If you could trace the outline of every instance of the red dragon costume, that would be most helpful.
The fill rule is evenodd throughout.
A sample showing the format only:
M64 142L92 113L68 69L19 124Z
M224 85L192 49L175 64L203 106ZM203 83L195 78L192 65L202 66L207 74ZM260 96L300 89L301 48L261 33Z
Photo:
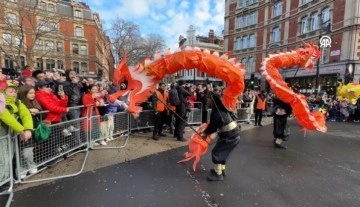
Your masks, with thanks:
M229 58L231 53L226 53L220 57L218 52L211 53L208 49L201 51L199 48L187 46L183 51L179 48L172 54L169 48L163 56L159 52L154 55L154 59L147 58L144 63L140 63L133 67L126 66L126 54L117 68L114 72L114 84L118 86L126 82L127 86L125 90L121 90L109 96L110 102L117 102L119 97L128 95L128 103L127 111L135 117L137 117L141 111L139 104L146 101L156 88L156 85L168 74L173 74L180 70L187 70L195 68L210 75L221 79L227 83L227 87L223 92L222 97L222 101L225 107L230 111L236 110L238 97L243 93L244 87L244 76L245 72L243 64L237 63L238 58ZM264 59L260 72L266 79L274 93L282 100L292 106L294 114L299 124L305 129L326 132L325 119L324 115L320 112L310 112L306 99L302 94L295 93L283 80L278 70L280 68L290 68L294 66L298 66L307 70L311 70L321 54L316 45L304 43L304 47L290 52L271 55ZM200 138L196 132L189 143L189 151L185 155L185 159L178 162L183 162L195 158L193 168L195 169L200 157L207 151L208 143ZM204 126L202 126L199 131L203 130Z

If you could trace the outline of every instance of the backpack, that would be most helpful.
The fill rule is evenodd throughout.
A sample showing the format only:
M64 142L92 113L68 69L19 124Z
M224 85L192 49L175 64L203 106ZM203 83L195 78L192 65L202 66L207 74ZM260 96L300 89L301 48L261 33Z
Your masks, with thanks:
M177 90L175 89L171 89L168 94L169 103L173 106L178 106L180 103L180 101Z

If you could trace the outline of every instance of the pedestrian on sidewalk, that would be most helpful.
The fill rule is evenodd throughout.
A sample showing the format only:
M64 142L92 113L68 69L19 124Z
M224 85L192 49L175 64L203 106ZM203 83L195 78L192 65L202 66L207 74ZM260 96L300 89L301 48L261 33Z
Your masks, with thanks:
M266 105L267 101L265 91L262 90L259 94L257 94L254 102L254 106L255 110L254 109L255 115L255 126L264 126L261 124L263 113L263 112L266 108Z
M292 113L292 109L290 105L291 104L286 103L281 100L277 98L274 98L273 101L275 109L274 116L273 115L274 123L273 121L274 125L273 133L274 137L273 144L274 142L274 147L284 149L288 148L287 147L283 145L283 142L288 140L289 138L290 133L289 128L287 122L288 116Z
M218 133L218 139L212 151L212 161L214 164L214 169L210 169L210 173L207 177L207 181L220 181L224 180L225 172L225 166L227 162L228 158L230 154L239 142L240 138L240 128L236 121L236 117L234 113L226 109L221 100L221 96L219 94L215 94L211 96L212 102L212 110L208 126L207 127L202 134L203 139L206 139L207 136L216 132Z

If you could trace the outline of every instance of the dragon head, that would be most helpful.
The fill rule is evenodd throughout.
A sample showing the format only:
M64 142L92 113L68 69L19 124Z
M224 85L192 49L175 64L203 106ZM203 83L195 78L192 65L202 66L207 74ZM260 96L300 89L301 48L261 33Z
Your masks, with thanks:
M304 48L301 48L297 50L297 53L299 53L301 61L301 62L300 66L307 70L312 70L317 62L321 55L321 53L318 46L311 43L311 44L303 42L304 46Z
M128 105L127 110L130 114L137 118L142 109L138 104L145 102L154 90L155 90L157 82L152 76L144 71L144 66L141 64L137 64L135 67L133 66L128 67L126 64L126 54L124 51L124 55L121 62L114 72L114 77L113 81L114 85L119 86L119 91L113 94L109 95L109 101L113 103L120 98Z

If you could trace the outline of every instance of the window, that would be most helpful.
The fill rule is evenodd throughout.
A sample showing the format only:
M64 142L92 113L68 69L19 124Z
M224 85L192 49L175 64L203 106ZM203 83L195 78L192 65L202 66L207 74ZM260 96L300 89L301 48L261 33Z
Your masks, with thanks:
M330 9L328 8L326 8L322 11L321 16L323 25L322 26L330 29L331 22L330 17Z
M53 59L49 59L47 60L46 61L46 69L51 69L55 68L55 61Z
M238 50L242 49L242 41L241 37L237 37L236 40L235 50Z
M57 63L57 69L64 69L64 64L63 60L58 60Z
M79 62L73 62L73 69L78 75L79 73Z
M256 45L255 34L251 34L249 37L249 48L254 48Z
M322 64L327 63L329 62L330 52L330 47L326 47L321 48L321 62Z
M87 64L88 63L83 63L85 62L81 63L81 72L84 73L88 71Z
M48 11L54 12L55 10L55 6L52 4L48 4L48 8L47 6Z
M257 24L257 13L255 12L251 14L252 24L252 25Z
M37 69L39 70L43 70L44 69L43 64L43 60L41 58L37 58L36 61L37 65Z
M243 58L241 61L241 63L246 64L247 60L247 58Z
M249 6L251 4L252 0L246 0L246 6Z
M247 65L248 67L246 69L248 73L252 73L253 72L255 67L254 66L254 58L252 57L251 56L248 60L248 64Z
M242 8L243 6L243 0L238 0L238 8Z
M58 26L57 23L53 22L50 22L49 25L48 29L49 27L49 31L52 31L53 32L58 30Z
M15 44L16 45L14 46L19 47L21 46L22 48L23 44L20 37L19 36L15 36L14 38L15 42L14 40Z
M72 47L73 54L77 54L78 56L79 52L79 48L78 44L73 44Z
M57 42L56 46L57 48L56 47L57 51L58 52L63 52L63 43L61 42Z
M83 29L80 27L76 27L75 30L75 36L80 37L84 36L83 35Z
M3 33L3 44L8 46L12 44L12 38L11 34L9 34Z
M312 1L313 0L302 0L302 5L306 4Z
M300 30L301 28L300 34L304 34L308 32L308 19L307 17L303 17L301 20L301 25Z
M49 30L48 23L47 22L43 20L39 20L38 25L38 29L41 31L48 31Z
M273 17L276 17L281 15L282 13L282 1L279 1L275 3L273 9Z
M237 17L237 28L242 28L243 26L243 17Z
M45 2L41 2L40 7L41 9L46 10L47 8L47 4Z
M276 43L280 41L280 29L279 27L275 27L272 31L272 43Z
M55 49L54 44L54 42L50 41L46 41L45 44L45 49L48 51L53 51Z
M81 45L80 48L80 54L83 55L87 55L87 46L85 45Z
M75 10L74 12L74 16L77 17L82 18L82 11L80 10Z
M12 59L13 58L9 58L11 57L5 55L4 61L5 63L5 68L14 68L14 63Z
M244 49L248 48L248 37L247 36L243 36L243 44L242 48Z
M25 67L25 60L24 56L20 56L20 67L23 68Z
M6 15L6 19L7 23L15 25L16 23L17 25L17 18L16 14L12 13L7 13Z
M311 15L311 31L317 30L319 27L318 23L319 23L318 13L315 13Z
M38 39L35 41L35 49L38 50L42 50L42 41Z

